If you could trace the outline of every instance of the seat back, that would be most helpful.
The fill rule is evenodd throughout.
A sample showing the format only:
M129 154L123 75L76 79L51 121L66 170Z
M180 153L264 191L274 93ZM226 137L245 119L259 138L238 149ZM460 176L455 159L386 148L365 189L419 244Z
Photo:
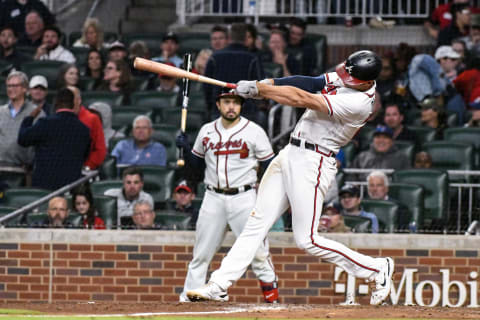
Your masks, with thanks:
M352 229L352 232L359 233L369 233L371 229L371 220L367 218L356 216L351 216L345 215L343 216L345 225Z
M51 191L38 188L10 188L5 191L3 205L8 207L12 207L19 208L23 206L31 203L39 199L48 195ZM48 206L48 203L44 203L38 207L41 210L46 210Z
M132 127L133 121L137 116L141 115L145 115L151 118L151 112L148 108L136 107L130 107L122 106L120 107L112 108L112 128L116 130L126 126L128 128L127 130L129 133Z
M392 176L395 183L399 183L416 184L422 186L424 190L424 226L443 229L448 217L448 188L449 180L447 172L433 169L411 169L407 170L399 170L394 172Z
M9 188L14 188L25 187L26 177L25 173L21 172L16 172L4 171L0 171L1 180L8 185Z
M98 169L99 173L100 179L104 180L109 179L117 179L117 167L116 158L107 154L107 155L103 162Z
M94 195L104 195L105 191L115 188L122 188L123 184L122 180L99 180L101 181L96 181L91 184L90 186L91 190Z
M343 153L344 151L345 161L345 167L349 167L357 154L357 148L355 144L351 141L349 143L342 147Z
M77 67L82 68L84 68L87 64L88 53L90 49L86 47L72 47L69 49L75 57L76 59L76 63Z
M116 106L120 106L122 99L122 94L114 92L106 91L85 91L81 93L82 103L84 106L88 106L96 102L102 102L106 103L112 107Z
M173 186L173 182L175 170L157 166L140 166L144 176L144 186L143 190L148 193L153 197L155 203L165 202L171 197L171 193Z
M190 53L195 55L201 50L206 48L210 48L210 33L179 33L178 36L180 45L178 52L181 57L186 53Z
M475 151L475 168L480 168L480 128L476 127L463 127L459 128L447 128L444 132L444 140L449 141L460 141L464 143L470 143L474 145Z
M391 183L389 186L389 191L388 193L391 198L407 208L409 212L409 217L399 217L399 221L414 222L419 230L423 229L423 221L424 199L424 191L422 186L413 184L399 183Z
M21 67L21 70L25 72L29 78L35 75L43 75L47 80L48 84L48 88L51 90L56 88L56 81L58 73L60 68L65 62L61 61L49 60L35 60L37 61L24 62Z
M273 62L264 62L262 64L265 71L265 77L268 78L279 78L283 76L283 70L281 65Z
M399 207L397 204L390 201L382 200L362 200L361 205L365 211L374 213L377 217L379 222L379 231L389 233L395 232L398 228L397 227L397 216Z
M161 210L156 212L155 223L163 229L172 230L188 230L191 217L190 215L177 212L173 210Z
M199 111L189 110L188 115L186 126L186 133L190 136L194 134L198 133L204 122L204 112ZM163 109L162 113L162 117L163 123L174 125L180 125L181 119L181 111L179 107L169 108Z
M306 41L314 46L317 54L317 63L315 67L316 69L315 74L320 74L324 72L325 72L327 65L327 36L320 34L310 34L306 36Z
M414 159L415 143L410 141L406 141L394 140L394 145L398 147L398 152L405 155L406 158L409 159L409 163L412 164Z
M114 197L102 195L94 194L94 204L97 210L98 216L104 220L107 229L112 229L116 228L117 222L117 199Z
M420 150L422 145L426 142L429 142L434 140L435 138L436 132L433 128L421 126L407 126L408 129L414 132L415 136L415 142L416 150Z
M361 128L358 132L356 137L358 138L359 144L359 151L368 149L370 145L373 140L373 136L375 131L375 127L370 125L365 125L365 126Z
M175 93L164 92L148 91L138 91L131 94L131 104L136 107L146 107L156 109L160 109L172 107L175 107L177 98L177 94Z

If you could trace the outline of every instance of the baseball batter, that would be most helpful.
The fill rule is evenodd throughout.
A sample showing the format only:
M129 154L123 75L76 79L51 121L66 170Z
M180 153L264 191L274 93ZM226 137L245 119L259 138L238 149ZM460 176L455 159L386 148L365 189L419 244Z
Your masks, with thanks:
M257 169L260 163L266 166L272 159L274 155L272 147L266 134L262 128L254 123L240 116L243 98L232 92L219 94L216 104L221 115L218 119L203 126L199 132L191 152L185 152L187 165L191 166L199 163L206 166L204 182L207 188L200 210L196 228L196 239L193 252L193 258L189 265L183 291L180 297L180 302L188 302L187 291L205 284L208 267L212 259L222 242L228 225L237 237L241 233L255 204L256 198ZM276 277L270 258L267 241L263 239L253 252L248 264L252 263L252 268L260 282L265 301L273 303L278 301L278 293ZM185 149L189 149L185 136L180 135L177 139L177 145ZM229 300L226 294L218 298L223 301Z
M312 78L299 76L272 80L268 79L258 83L254 81L241 81L236 85L238 94L246 98L265 98L274 100L285 105L308 108L297 124L291 136L290 142L270 164L260 183L256 205L250 216L244 229L227 255L223 260L220 268L213 273L208 284L187 292L187 296L192 300L218 300L219 296L226 294L227 290L245 271L257 248L262 242L271 226L290 204L292 212L292 226L296 245L311 254L337 265L353 276L375 282L375 288L372 293L370 303L378 306L388 297L391 288L394 263L391 258L375 258L361 254L348 248L343 244L324 238L317 233L324 197L337 172L335 157L341 146L347 144L355 134L365 123L372 111L374 102L375 80L381 69L381 59L372 51L358 51L349 56L346 61L336 67L336 71Z

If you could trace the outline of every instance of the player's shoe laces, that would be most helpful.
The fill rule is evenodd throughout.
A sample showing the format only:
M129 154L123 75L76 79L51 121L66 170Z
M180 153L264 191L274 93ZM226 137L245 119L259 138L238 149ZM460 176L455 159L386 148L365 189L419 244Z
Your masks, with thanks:
M203 301L228 301L229 299L227 292L221 288L214 282L208 282L207 284L197 289L192 289L194 290L187 291L187 296L192 302Z
M394 271L394 262L392 258L386 257L384 263L375 277L375 288L372 293L370 303L372 305L379 305L389 296L393 281L392 278Z
M279 298L278 289L278 285L277 281L270 282L270 283L259 281L260 282L260 286L262 290L264 298L265 303L278 303L278 296Z

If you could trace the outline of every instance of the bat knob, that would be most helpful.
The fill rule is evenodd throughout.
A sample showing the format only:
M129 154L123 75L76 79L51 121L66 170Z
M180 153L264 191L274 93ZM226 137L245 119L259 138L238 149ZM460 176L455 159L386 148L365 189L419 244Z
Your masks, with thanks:
M178 159L177 161L177 165L178 167L182 167L186 164L185 163L184 159Z

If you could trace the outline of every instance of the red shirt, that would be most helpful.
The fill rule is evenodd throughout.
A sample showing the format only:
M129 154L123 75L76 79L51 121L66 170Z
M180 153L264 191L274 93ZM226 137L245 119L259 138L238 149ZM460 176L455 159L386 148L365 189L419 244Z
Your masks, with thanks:
M448 4L443 4L438 6L433 12L431 16L431 22L436 25L440 25L440 29L443 29L449 25L452 21L452 16L450 12L451 7L452 3L446 3ZM473 7L469 9L472 11L470 12L475 14L479 13L479 8Z
M480 97L480 70L476 69L470 69L464 71L453 80L454 85L457 90L463 97L466 104L470 103L475 102L476 99Z
M100 218L96 216L94 220L93 230L94 229L96 229L101 230L106 229L104 221ZM87 220L88 219L84 219L83 222L84 227L87 228L88 225Z
M78 116L79 120L84 124L90 129L91 145L90 152L89 156L84 165L89 167L91 169L95 169L100 166L103 162L106 156L107 151L105 143L104 134L102 124L98 116L88 111L85 107L81 106Z

